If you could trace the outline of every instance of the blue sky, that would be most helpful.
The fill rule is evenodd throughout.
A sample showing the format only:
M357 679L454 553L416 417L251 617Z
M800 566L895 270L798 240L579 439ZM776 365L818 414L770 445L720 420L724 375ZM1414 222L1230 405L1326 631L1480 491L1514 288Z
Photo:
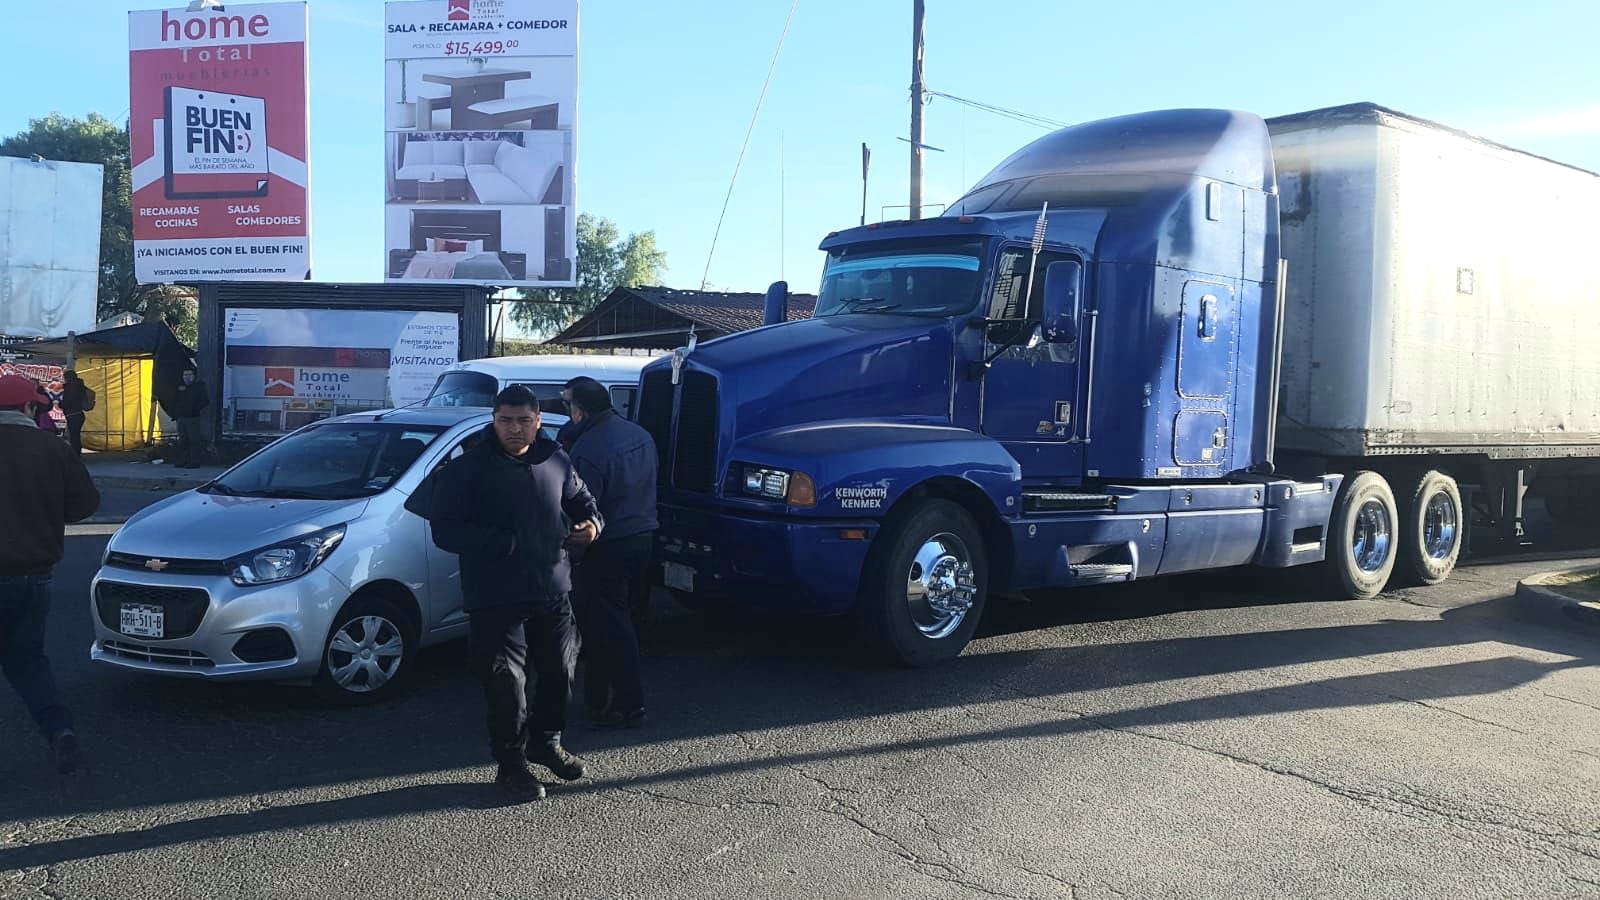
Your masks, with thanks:
M1363 100L1379 103L1600 172L1600 3L1582 0L1519 3L1344 0L1336 5L1215 2L1076 3L1069 0L928 0L926 76L930 88L1067 122L1164 107L1221 106L1273 115ZM791 0L582 0L578 196L579 208L614 219L624 231L654 230L669 258L668 285L698 288L730 174ZM801 0L734 193L709 275L712 287L759 291L782 273L797 290L813 290L820 263L815 244L827 231L857 222L860 209L860 143L873 148L868 218L906 199L909 61L911 0ZM380 0L311 0L313 267L318 280L363 281L381 278L383 191L382 6ZM0 134L10 135L45 113L127 115L126 10L172 4L87 0L53 3L36 0L9 10L7 50L0 57ZM926 141L946 151L927 155L926 198L946 202L1041 130L939 99L927 107Z

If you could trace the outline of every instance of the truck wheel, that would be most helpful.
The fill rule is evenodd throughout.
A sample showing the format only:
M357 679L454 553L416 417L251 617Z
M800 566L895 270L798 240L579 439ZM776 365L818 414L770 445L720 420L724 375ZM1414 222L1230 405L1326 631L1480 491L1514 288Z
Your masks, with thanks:
M1363 471L1351 474L1343 483L1330 520L1327 547L1328 586L1337 591L1339 596L1351 599L1371 599L1379 594L1387 584L1396 562L1395 533L1399 519L1392 491L1383 477L1375 472Z
M971 516L961 506L945 500L928 500L892 520L877 537L864 575L859 602L865 633L879 655L896 664L915 667L946 661L959 655L972 638L987 598L987 560L982 538Z
M1461 544L1465 515L1458 486L1453 478L1438 471L1429 471L1422 475L1401 507L1400 526L1400 553L1404 573L1412 583L1426 585L1438 584L1447 578L1455 566L1462 548Z

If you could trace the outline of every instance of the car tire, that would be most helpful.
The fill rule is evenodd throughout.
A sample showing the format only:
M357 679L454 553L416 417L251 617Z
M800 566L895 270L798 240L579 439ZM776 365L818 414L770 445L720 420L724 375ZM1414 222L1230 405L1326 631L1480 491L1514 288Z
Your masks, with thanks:
M927 500L893 515L872 545L860 588L857 608L864 634L874 654L886 661L906 667L923 667L953 659L963 651L973 636L987 600L988 569L985 545L972 516L958 504L944 500Z
M376 595L357 596L349 600L340 611L324 641L319 670L312 684L322 697L336 705L351 706L378 703L391 698L401 691L408 680L419 646L415 624L392 602Z

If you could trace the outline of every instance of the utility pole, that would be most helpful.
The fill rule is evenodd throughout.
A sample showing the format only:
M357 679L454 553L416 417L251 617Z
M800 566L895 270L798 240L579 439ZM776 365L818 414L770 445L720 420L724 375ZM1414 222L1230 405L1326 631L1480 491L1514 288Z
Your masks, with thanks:
M923 68L925 0L914 0L912 47L911 120L910 194L909 199L911 221L922 218L923 137L923 111L924 91Z

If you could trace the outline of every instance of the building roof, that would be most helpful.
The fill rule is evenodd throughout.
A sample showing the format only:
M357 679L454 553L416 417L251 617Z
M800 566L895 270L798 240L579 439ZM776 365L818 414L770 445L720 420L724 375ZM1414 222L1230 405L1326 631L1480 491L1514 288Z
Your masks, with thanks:
M700 339L709 339L762 326L764 294L678 290L662 287L617 288L592 311L552 338L549 342L574 346L650 349L670 349L684 344L691 327ZM815 308L815 295L790 293L787 315L789 321L810 318Z

